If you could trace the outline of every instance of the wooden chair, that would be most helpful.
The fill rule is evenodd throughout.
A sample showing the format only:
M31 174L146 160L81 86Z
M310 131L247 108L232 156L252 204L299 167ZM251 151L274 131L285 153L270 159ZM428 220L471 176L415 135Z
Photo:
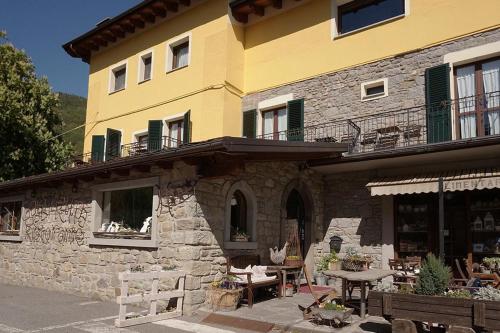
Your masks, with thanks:
M394 284L399 284L399 285L403 284L412 285L416 283L417 276L415 270L420 267L419 264L419 260L413 259L415 260L401 259L389 259L389 265L390 269L396 271L396 274L394 274Z
M282 297L282 280L280 271L269 271L266 273L272 273L276 274L276 278L271 280L261 281L260 282L252 281L252 277L253 273L249 272L241 273L231 272L231 267L242 269L246 268L249 265L253 266L255 265L259 266L261 263L259 255L240 255L226 258L227 272L228 275L239 276L247 277L246 278L248 282L240 284L244 289L244 296L247 295L246 299L249 308L252 308L254 299L255 290L259 288L271 286L276 286L279 299Z

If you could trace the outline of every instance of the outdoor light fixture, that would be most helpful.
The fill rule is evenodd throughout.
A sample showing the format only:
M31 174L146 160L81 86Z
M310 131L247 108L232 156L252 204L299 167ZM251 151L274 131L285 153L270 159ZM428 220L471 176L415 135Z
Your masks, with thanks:
M340 251L343 240L341 237L337 236L333 236L331 237L330 238L330 247L331 251L335 251L337 253L341 252Z

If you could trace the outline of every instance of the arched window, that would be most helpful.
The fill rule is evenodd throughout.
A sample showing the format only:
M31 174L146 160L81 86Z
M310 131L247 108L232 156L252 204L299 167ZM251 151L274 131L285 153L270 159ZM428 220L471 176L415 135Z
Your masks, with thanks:
M249 249L256 248L256 228L255 224L256 214L256 209L255 196L249 186L245 183L240 181L232 185L227 193L226 208L225 230L224 239L226 248L243 249Z

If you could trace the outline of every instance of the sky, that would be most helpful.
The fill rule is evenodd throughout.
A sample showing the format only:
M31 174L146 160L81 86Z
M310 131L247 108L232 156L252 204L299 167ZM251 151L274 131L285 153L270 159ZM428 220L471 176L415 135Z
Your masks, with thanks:
M72 58L63 50L62 45L76 37L90 30L99 22L106 18L115 16L140 2L140 0L0 0L0 30L6 31L8 39L18 48L23 49L31 58L36 67L38 76L47 76L54 91L68 93L87 97L88 77L89 66L78 58Z

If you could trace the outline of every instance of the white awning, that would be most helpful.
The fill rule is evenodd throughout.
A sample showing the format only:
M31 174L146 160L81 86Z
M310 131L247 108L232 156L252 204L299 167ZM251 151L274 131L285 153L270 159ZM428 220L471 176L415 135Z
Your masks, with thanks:
M403 177L390 177L375 180L367 184L372 196L409 194L428 193L437 193L439 190L439 178L443 177L443 188L444 192L471 190L475 190L500 188L500 169L492 168L488 169L469 169L452 172L447 172L435 174L419 175L415 175Z

